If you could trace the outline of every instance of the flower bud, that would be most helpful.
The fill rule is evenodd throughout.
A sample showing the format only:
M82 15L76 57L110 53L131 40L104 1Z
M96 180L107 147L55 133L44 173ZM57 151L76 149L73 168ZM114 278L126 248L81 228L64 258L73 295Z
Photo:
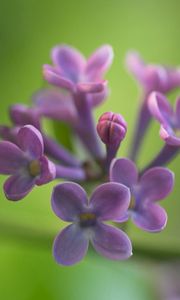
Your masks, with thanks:
M123 117L119 114L111 112L106 112L100 117L97 126L97 131L99 136L104 144L118 146L120 143L125 137L127 129L127 125Z

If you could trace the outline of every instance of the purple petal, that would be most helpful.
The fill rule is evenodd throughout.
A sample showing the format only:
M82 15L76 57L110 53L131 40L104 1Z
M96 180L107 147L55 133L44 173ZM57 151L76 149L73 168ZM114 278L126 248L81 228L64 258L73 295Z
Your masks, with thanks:
M114 159L111 164L110 171L110 181L118 182L130 188L132 188L133 185L137 183L138 177L138 173L137 169L135 165L131 160L124 158L120 159Z
M36 184L38 185L42 185L47 183L51 181L55 178L56 174L56 169L54 163L53 163L44 156L42 156L39 161L41 165L41 173L39 177L39 178L36 179Z
M10 177L5 181L4 187L4 191L7 198L7 199L16 201L19 200L20 200L26 196L32 189L35 183L34 179L27 174L23 174L23 173L21 174L17 174Z
M175 110L176 114L176 124L179 130L180 128L180 98L178 98L176 102L176 106Z
M150 111L154 118L162 124L166 124L170 123L172 118L173 118L173 112L171 107L168 101L164 95L160 93L156 92L152 92L149 97L148 102L148 106Z
M106 81L102 81L100 82L96 82L98 83L94 82L82 83L77 84L77 87L78 91L82 92L83 93L98 93L102 92L107 84L107 82Z
M146 88L150 93L150 91L154 91L167 92L169 88L169 81L168 70L164 66L158 65L148 64L150 65L146 65L146 67L144 77L144 83L146 87Z
M124 215L118 218L114 219L113 218L113 222L122 223L127 222L130 216L129 213L129 211L127 211Z
M112 63L113 57L114 56L112 47L108 45L104 45L96 50L88 60L85 72L89 81L92 81L100 79L108 69Z
M130 192L128 188L118 183L105 183L96 188L96 189L93 193L90 200L90 207L91 207L93 211L99 219L104 221L107 220L114 220L123 216L127 210L129 206L130 200Z
M43 75L44 79L50 83L51 84L61 88L66 89L71 92L73 92L75 91L75 87L74 83L67 78L66 78L62 76L57 72L55 68L48 65L44 65L43 68Z
M59 90L53 89L43 89L33 95L33 100L37 108L40 113L41 114L47 117L55 119L60 120L71 122L76 120L77 115L75 107L71 96L61 92Z
M172 191L174 184L174 174L169 170L165 168L161 167L154 167L145 172L143 176L141 178L139 183L141 192L140 191L141 197L140 195L141 199L151 201L155 201L163 199Z
M59 70L62 74L64 76L70 80L75 83L77 83L81 74L84 70L86 62L84 57L79 51L74 48L64 45L60 46L56 46L52 51L52 57L53 63L57 66Z
M4 140L11 142L15 144L17 143L17 134L19 130L19 127L15 126L17 127L10 127L2 125L0 125L0 137Z
M127 235L122 231L112 226L107 225L101 223L96 226L96 230L94 231L94 235L91 241L96 251L102 255L110 259L115 260L123 260L129 258L132 254L132 247L131 242Z
M176 136L176 134L172 128L168 126L164 125L163 124L160 128L160 136L167 144L172 146L179 147L180 145L180 137Z
M86 238L83 231L82 232L81 228L74 224L71 224L62 230L58 236L56 238L54 242L53 251L55 259L59 264L66 265L66 266L75 264L82 260L86 254L88 249L89 242Z
M18 143L21 149L29 155L32 159L41 157L43 155L44 149L43 141L41 133L33 126L31 125L26 125L19 130L17 138L18 139Z
M24 153L14 144L10 142L6 141L2 141L1 143L0 141L0 173L3 174L15 174L17 171L18 170L27 164L27 160L24 156Z
M19 126L23 126L28 124L32 125L38 129L40 130L40 126L39 115L38 111L35 109L30 108L24 105L18 104L17 104L10 107L10 114L11 118L14 123L15 124Z
M157 232L161 231L165 228L167 221L167 216L166 212L163 208L158 205L154 204L150 204L146 206L137 211L132 214L132 218L135 224L140 228L146 231L153 232Z
M87 196L83 188L79 185L75 183L68 182L57 185L54 189L52 195L51 201L53 210L58 217L65 221L69 221L69 222L77 220L77 219L79 215L83 210L83 209L87 207L88 201Z
M180 85L180 68L174 69L176 68L168 68L168 76L169 86L169 90L175 88L179 87Z
M126 64L128 69L139 81L143 83L144 79L145 68L146 66L144 62L138 53L134 51L131 51L127 53L126 60Z
M109 94L109 91L107 86L105 87L104 87L103 91L98 93L92 94L90 94L87 96L90 103L92 107L94 107L98 106L105 101Z

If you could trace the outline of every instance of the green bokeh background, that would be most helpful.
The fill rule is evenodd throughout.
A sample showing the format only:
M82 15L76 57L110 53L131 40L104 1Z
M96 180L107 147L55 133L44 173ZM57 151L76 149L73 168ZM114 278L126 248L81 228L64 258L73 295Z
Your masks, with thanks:
M130 49L136 49L149 61L174 65L180 64L180 0L153 0L149 1L137 0L98 0L94 1L80 0L73 1L55 0L0 0L0 66L1 70L0 91L0 117L1 123L9 122L7 113L9 105L18 102L29 103L32 93L43 85L41 69L43 64L50 61L49 55L51 47L60 43L70 44L78 48L87 56L96 48L105 43L111 44L115 52L115 58L111 69L107 75L111 89L111 95L106 103L97 109L95 113L96 119L103 112L109 110L121 113L126 119L128 123L128 136L121 149L121 155L126 155L135 121L135 114L138 109L139 97L139 91L135 82L128 74L124 67L124 59L126 52ZM140 260L133 258L127 262L119 263L112 263L96 256L89 255L85 261L74 267L64 268L55 263L51 254L51 246L53 238L63 225L50 209L50 196L53 183L47 186L35 189L26 199L17 203L12 203L6 200L1 190L0 195L0 289L1 299L8 300L34 300L38 299L51 300L80 300L84 299L105 300L127 299L142 300L155 299L154 290L151 276L147 276L155 266ZM131 224L129 234L134 244L149 249L166 249L180 251L180 240L179 236L180 222L180 182L179 158L169 166L176 173L176 184L173 194L162 203L168 212L169 220L166 230L159 234L152 235L147 233L143 233ZM158 125L154 123L146 139L139 163L142 165L150 159L162 145L158 133ZM2 186L4 178L0 178ZM175 101L173 95L170 100Z

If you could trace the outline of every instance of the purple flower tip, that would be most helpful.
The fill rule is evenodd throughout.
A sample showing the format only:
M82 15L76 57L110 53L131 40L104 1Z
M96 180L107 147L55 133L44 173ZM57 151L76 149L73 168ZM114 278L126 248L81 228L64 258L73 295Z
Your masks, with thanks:
M119 114L111 112L106 112L100 117L97 126L97 131L102 141L107 145L119 145L119 144L125 137L127 129L127 125L123 117Z

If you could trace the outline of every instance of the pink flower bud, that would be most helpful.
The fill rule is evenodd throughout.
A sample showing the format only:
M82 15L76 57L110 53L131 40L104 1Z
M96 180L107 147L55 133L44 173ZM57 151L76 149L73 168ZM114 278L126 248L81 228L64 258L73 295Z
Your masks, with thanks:
M97 131L103 143L107 145L119 145L120 143L124 138L126 134L127 129L127 125L123 117L119 114L111 112L106 112L100 117L97 126Z

